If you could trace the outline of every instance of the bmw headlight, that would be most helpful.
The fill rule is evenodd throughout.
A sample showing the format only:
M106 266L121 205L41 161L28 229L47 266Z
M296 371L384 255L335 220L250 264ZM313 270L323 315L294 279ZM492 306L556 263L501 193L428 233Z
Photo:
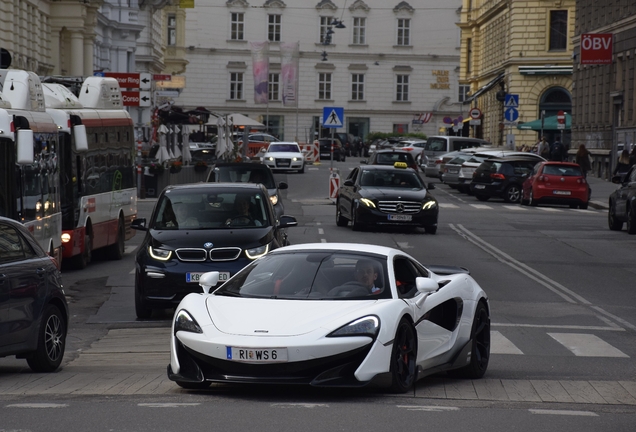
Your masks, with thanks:
M349 323L329 334L328 337L337 337L360 336L368 336L372 338L376 337L380 328L380 321L378 317L372 315L358 319Z
M173 251L158 248L154 248L150 245L148 248L149 255L153 258L157 260L164 261L166 261L170 259L172 252Z
M270 200L273 206L275 206L277 204L279 199L277 194L275 194L270 196Z
M268 253L270 244L268 244L254 248L248 249L245 250L246 255L248 258L253 260L258 258Z
M437 202L435 201L427 201L429 202L425 202L422 207L423 210L428 210L433 208L437 206Z
M361 198L360 201L361 203L367 207L372 208L376 208L376 205L369 199L365 198Z
M176 314L175 319L174 332L181 331L191 332L196 333L204 333L196 321L186 310L182 309Z

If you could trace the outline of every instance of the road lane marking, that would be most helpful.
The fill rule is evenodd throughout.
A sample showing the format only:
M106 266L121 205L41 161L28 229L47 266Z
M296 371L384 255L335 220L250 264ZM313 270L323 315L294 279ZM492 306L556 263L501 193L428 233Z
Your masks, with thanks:
M324 230L323 228L319 228L318 230L318 234L320 235L324 235Z
M68 404L43 403L24 403L22 404L14 404L6 405L5 408L34 408L39 409L46 408L44 409L53 408L63 408L68 407Z
M325 239L321 239L321 243L327 243L327 240Z
M494 209L490 206L481 204L470 204L470 206L475 207L473 208L480 209L490 210Z
M536 207L539 209L546 212L562 212L562 210L561 209L546 207Z
M622 332L627 331L623 328L618 326L614 323L610 321L605 321L608 322L609 327L595 326L566 325L553 325L547 324L543 325L537 324L527 324L505 323L491 323L491 327L514 327L537 328L563 329L574 330L602 331L620 331ZM603 317L597 316L596 317L604 321Z
M414 247L412 246L410 246L408 242L396 242L396 243L400 249L409 249Z
M404 409L411 411L415 411L438 412L459 411L459 407L434 406L420 406L414 405L416 406L406 405L398 405L397 408Z
M557 415L580 416L591 416L589 417L599 416L596 413L588 411L579 411L557 410L553 410L533 409L529 409L529 412L533 414L546 415Z
M139 403L136 405L142 407L157 408L175 408L201 405L201 403Z
M329 408L329 404L317 403L275 403L270 405L272 406L270 407L281 408L307 408L311 409L316 408Z
M522 207L518 205L514 206L510 205L504 205L503 207L511 210L518 211L528 211L528 209L524 207Z
M629 356L596 336L592 334L557 333L546 333L569 350L575 355L581 357L610 357L629 358Z
M460 208L458 205L450 203L439 203L439 206L442 208L451 208L455 209Z
M513 344L510 340L503 336L500 332L491 330L490 337L491 335L491 347L490 354L503 354L520 355L525 354Z

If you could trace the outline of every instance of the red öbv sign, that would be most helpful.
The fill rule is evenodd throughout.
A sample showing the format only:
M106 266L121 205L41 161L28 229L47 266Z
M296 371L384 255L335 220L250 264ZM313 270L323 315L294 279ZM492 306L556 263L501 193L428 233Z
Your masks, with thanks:
M580 64L592 64L596 65L603 64L612 64L613 44L613 34L583 34L581 37L581 43Z

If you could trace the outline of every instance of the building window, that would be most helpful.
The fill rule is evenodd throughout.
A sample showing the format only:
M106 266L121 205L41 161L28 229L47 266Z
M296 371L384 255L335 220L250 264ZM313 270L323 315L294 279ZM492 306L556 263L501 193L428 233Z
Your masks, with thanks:
M243 73L239 72L230 72L230 91L229 100L243 100Z
M244 40L244 13L231 13L231 31L230 40Z
M320 44L331 44L331 35L333 31L331 27L331 22L333 21L333 17L320 16Z
M269 100L275 101L280 100L280 73L270 73L269 75L268 92L268 96Z
M410 45L410 25L411 19L397 19L397 45L402 46L406 46Z
M280 42L281 38L281 15L268 15L268 40L272 42Z
M468 85L459 85L459 89L458 100L459 102L463 102L467 100L468 96L468 94L470 91L470 86Z
M567 50L567 10L558 10L556 11L550 11L550 34L549 49L550 51L557 50Z
M396 75L396 101L409 101L409 75Z
M176 15L172 14L170 14L167 18L167 45L170 46L175 46L176 44Z
M331 93L332 73L319 73L318 78L318 99L323 100L331 100Z
M366 44L366 18L353 18L353 39L352 43L360 45Z
M352 74L351 100L359 101L364 100L364 74Z

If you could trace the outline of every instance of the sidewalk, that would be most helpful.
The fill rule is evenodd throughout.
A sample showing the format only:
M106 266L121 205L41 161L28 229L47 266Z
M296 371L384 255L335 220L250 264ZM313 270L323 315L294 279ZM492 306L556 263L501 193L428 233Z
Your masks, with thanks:
M596 209L609 209L609 197L611 193L617 189L619 185L614 184L609 181L588 175L587 180L592 191L589 206Z

